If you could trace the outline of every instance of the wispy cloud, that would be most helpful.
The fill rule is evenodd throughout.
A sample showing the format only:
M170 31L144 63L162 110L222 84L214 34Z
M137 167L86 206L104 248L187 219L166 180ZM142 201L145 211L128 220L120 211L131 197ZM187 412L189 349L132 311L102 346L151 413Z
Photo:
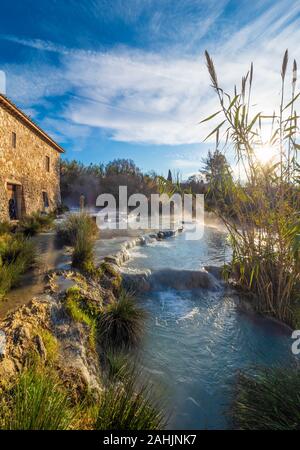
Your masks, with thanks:
M59 59L59 66L47 65L37 66L7 66L9 76L8 87L13 96L32 106L35 102L44 101L47 97L65 95L62 111L62 118L80 129L98 128L107 130L111 139L123 142L176 145L201 143L209 128L199 126L198 122L204 117L215 111L216 103L209 81L203 56L204 47L201 38L213 53L221 81L228 90L238 83L252 60L255 64L255 84L256 96L252 99L266 112L272 112L278 97L281 58L285 49L289 48L294 58L299 56L300 25L299 21L300 3L288 0L275 3L250 20L230 35L218 35L209 41L207 35L228 2L221 2L221 7L216 10L216 2L209 2L209 12L201 17L199 10L204 12L205 2L200 2L197 15L192 8L198 3L192 0L183 2L183 7L176 3L172 25L167 28L163 9L151 15L149 23L153 39L178 35L172 47L151 51L134 49L127 47L110 49L106 51L88 51L80 49L72 49L46 41L24 39L12 36L1 37L41 51L56 53ZM137 7L128 12L127 21L135 21L142 10ZM183 52L181 42L187 45L189 35L193 52ZM185 8L185 21L180 22L181 8ZM152 3L142 2L144 8ZM69 127L65 132L72 131ZM95 1L94 6L100 5Z

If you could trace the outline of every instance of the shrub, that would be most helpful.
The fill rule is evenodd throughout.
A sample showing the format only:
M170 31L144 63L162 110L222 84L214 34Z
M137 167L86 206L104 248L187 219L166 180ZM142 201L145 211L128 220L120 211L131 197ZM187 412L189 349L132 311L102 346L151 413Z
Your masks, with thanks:
M35 368L25 370L19 377L15 386L2 397L3 406L0 410L0 421L2 429L17 430L62 430L70 428L71 424L75 417L75 412L70 407L70 402L68 397L57 378L51 373L45 370Z
M300 430L300 374L298 368L265 368L257 370L255 374L240 373L237 385L237 392L232 411L232 416L235 424L238 428L246 430Z
M226 92L219 83L214 63L207 51L205 52L208 70L219 105L218 112L209 116L204 122L218 117L222 117L218 126L214 123L213 130L207 137L216 136L216 147L215 158L209 157L209 171L205 174L208 181L208 192L210 200L215 199L211 206L228 230L232 248L231 274L237 282L240 288L253 294L254 305L259 312L266 313L293 325L293 315L292 306L299 293L300 271L300 244L299 233L300 229L299 208L297 155L300 147L296 142L297 127L296 112L298 108L299 95L295 94L297 76L292 76L291 95L287 96L289 80L287 69L288 65L288 53L286 49L281 68L281 92L280 101L271 114L259 113L253 109L252 101L253 93L253 64L242 79L241 88ZM223 154L229 148L233 149L243 181L234 180L232 172L219 149L219 137L224 133L225 139ZM271 149L272 159L266 165L261 157L267 149ZM293 75L297 72L297 64L294 60Z
M17 275L14 275L15 269L12 265L0 265L0 300L4 298L7 293L12 288L14 277Z
M97 226L95 222L92 217L85 213L78 214L72 214L68 216L66 220L63 221L63 223L59 224L57 228L57 237L60 242L64 245L75 246L77 239L78 233L81 234L83 229L85 234L85 238L88 240L94 241L97 237L99 231Z
M94 241L87 236L88 228L87 223L83 223L81 227L77 230L77 234L73 251L72 258L72 266L77 268L85 272L91 272L94 266L93 262L94 258Z
M0 298L3 298L8 291L19 283L21 276L33 266L36 255L34 244L23 236L16 234L3 234L0 238Z
M79 214L72 214L61 224L57 227L57 237L60 243L65 245L69 245L73 247L72 262L73 267L75 267L92 276L98 274L94 266L94 242L98 234L98 229L96 224L92 217L85 213L81 213Z
M127 376L125 383L113 383L107 390L105 390L100 401L98 414L95 425L96 430L159 430L166 427L165 416L159 403L153 399L154 396L152 386L145 383L140 384L136 376L132 373Z
M35 247L34 243L23 236L19 234L5 234L0 237L0 254L1 260L3 264L10 264L15 262L18 258L22 259L24 266L24 270L28 269L33 265L36 255Z
M145 316L145 312L137 306L131 295L124 291L122 291L118 300L111 303L106 307L99 320L99 328L100 338L103 345L108 348L115 348L132 347L138 344L142 334Z
M21 231L27 236L33 236L40 232L49 230L53 225L54 220L55 216L52 214L33 213L32 215L28 215L21 219L19 226Z

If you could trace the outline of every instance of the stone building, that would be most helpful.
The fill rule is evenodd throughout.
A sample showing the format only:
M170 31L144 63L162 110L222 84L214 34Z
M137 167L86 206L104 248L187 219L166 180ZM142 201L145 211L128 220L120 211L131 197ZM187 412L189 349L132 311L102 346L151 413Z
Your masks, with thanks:
M60 155L65 151L24 113L4 96L0 94L0 220L19 219L23 216L38 211L50 212L58 206L61 200L60 195Z

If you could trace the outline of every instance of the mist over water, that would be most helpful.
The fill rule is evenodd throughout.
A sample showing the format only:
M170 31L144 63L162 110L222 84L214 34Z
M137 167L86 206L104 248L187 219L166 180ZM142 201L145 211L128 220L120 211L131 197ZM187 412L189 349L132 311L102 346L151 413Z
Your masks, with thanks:
M159 386L162 392L162 398L166 398L171 417L168 428L183 429L208 429L231 428L227 413L233 395L234 381L239 369L261 364L268 366L275 364L286 364L293 361L290 332L287 328L260 316L246 314L238 310L232 296L222 288L214 289L177 289L169 288L166 282L163 288L158 286L140 296L139 301L149 314L144 342L140 354L143 366L152 381ZM154 277L156 272L164 271L170 273L167 269L178 270L200 270L205 265L221 265L231 254L226 242L226 234L209 227L201 241L186 241L183 234L161 242L153 242L133 253L134 258L127 264L127 271L148 269Z

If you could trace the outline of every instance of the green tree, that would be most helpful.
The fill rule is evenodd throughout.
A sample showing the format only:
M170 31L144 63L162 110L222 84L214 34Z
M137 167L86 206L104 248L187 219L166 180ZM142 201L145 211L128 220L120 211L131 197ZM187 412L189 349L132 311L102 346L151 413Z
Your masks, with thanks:
M205 177L207 184L207 200L209 204L218 204L221 208L223 202L227 203L230 202L230 191L233 184L233 180L231 170L226 158L224 154L217 149L213 153L209 150L207 157L203 159L203 167L200 172Z

